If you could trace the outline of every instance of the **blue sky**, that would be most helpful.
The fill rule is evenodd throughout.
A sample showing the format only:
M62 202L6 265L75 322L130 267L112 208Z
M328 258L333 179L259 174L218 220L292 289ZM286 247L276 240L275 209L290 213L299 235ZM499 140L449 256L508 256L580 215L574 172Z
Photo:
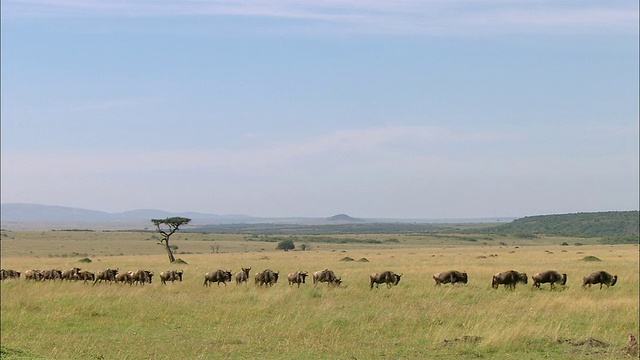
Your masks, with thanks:
M518 1L333 1L132 1L2 0L1 191L2 203L19 202L78 207L115 212L144 208L224 214L239 213L258 216L329 216L339 213L371 218L470 218L639 209L638 139L638 1L561 1L528 0Z

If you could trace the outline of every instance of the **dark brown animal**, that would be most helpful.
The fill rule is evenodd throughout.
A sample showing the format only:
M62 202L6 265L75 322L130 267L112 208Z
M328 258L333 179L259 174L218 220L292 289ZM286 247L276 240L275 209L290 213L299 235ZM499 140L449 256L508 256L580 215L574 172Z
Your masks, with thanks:
M267 286L271 286L278 282L279 272L275 272L269 269L267 269L255 275L255 282L256 284L261 286L263 285Z
M39 281L43 279L43 274L41 270L37 269L32 269L34 270L27 270L25 273L25 281L33 280L34 281Z
M298 288L299 288L301 283L305 283L305 280L308 275L308 273L307 272L297 271L298 272L288 274L287 278L288 280L289 285L296 284L297 284Z
M342 282L341 278L337 278L335 274L332 270L328 269L318 271L313 274L313 279L314 287L318 285L317 284L321 282L325 282L329 285L339 286Z
M244 282L248 282L249 277L249 273L251 269L251 267L247 268L241 268L241 271L237 273L235 278L236 282L236 284L240 284Z
M600 284L600 289L602 289L602 284L607 285L607 287L614 286L617 282L617 275L613 275L613 276L605 271L598 271L588 275L583 278L583 283L582 287L585 288L588 284L589 288L591 285Z
M510 270L505 272L495 274L492 279L492 287L496 290L501 283L507 288L515 289L517 283L527 284L528 281L526 273L520 273L514 270Z
M92 286L95 286L96 283L100 283L103 281L111 283L111 282L115 281L115 278L118 273L119 269L110 269L110 268L98 272L95 276L95 278L94 282Z
M438 286L442 284L449 284L447 283L454 284L459 282L467 285L468 279L467 272L461 272L453 270L437 273L432 276L435 281L435 286Z
M114 281L117 283L127 283L131 286L133 282L132 278L133 272L129 271L130 272L119 273L115 275Z
M558 284L565 286L567 279L567 274L561 274L553 270L549 270L541 273L537 273L531 277L533 281L532 287L540 288L540 284L545 283L550 283L550 289L553 290L555 283L560 283Z
M165 285L167 281L171 281L172 283L177 280L181 282L182 280L183 274L183 270L167 270L169 271L164 271L159 274L160 279L162 284Z
M74 268L69 270L65 270L61 272L61 279L63 280L67 280L69 281L78 279L77 278L77 276L78 272L82 269L75 267Z
M370 275L370 289L372 289L375 283L377 289L379 288L379 284L385 283L388 288L399 284L402 274L396 274L393 272L388 270L379 273L375 273Z
M226 282L230 282L232 279L232 274L230 270L222 270L220 269L215 271L206 273L204 277L205 277L204 281L203 286L210 286L210 283L217 282L218 286L222 283L226 286Z
M94 281L95 279L95 274L91 272L87 271L79 271L77 275L77 280L82 280L86 285L87 281Z
M51 281L52 279L55 283L55 280L61 279L61 277L62 271L58 269L48 269L50 270L46 270L42 271L42 280L47 280Z
M13 270L9 269L1 269L0 272L0 280L11 279L19 279L21 273L18 271Z

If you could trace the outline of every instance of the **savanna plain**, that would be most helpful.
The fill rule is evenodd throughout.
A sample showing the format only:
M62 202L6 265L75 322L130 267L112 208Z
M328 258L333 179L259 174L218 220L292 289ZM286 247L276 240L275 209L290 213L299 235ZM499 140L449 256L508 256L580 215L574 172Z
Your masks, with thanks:
M594 239L537 236L526 238L499 235L447 234L338 234L323 242L324 237L312 235L292 237L297 250L288 251L276 250L277 241L288 237L178 232L171 239L179 258L187 264L170 264L153 231L3 231L0 238L2 268L18 270L80 268L94 272L113 267L123 271L147 269L155 273L153 284L141 285L47 281L4 280L1 284L1 346L3 359L436 359L625 359L637 357L624 351L629 334L637 335L639 306L638 245L601 245ZM331 268L343 282L339 287L313 286L310 276L300 287L287 284L286 273L301 270L311 272ZM235 273L242 267L251 267L250 283L203 286L204 274L221 268ZM529 283L512 289L491 289L492 274L512 269L529 274ZM551 269L568 274L566 286L531 288L531 274ZM582 277L600 269L619 276L614 287L582 289ZM389 269L403 276L398 286L369 289L369 274ZM432 274L453 269L468 272L468 284L434 286ZM280 272L280 280L272 287L258 287L252 281L254 273L267 269ZM158 273L172 269L184 270L183 281L161 285Z

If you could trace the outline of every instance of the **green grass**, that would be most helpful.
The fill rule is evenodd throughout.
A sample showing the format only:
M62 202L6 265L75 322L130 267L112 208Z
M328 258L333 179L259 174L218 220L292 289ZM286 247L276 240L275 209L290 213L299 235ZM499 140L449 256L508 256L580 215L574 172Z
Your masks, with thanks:
M2 359L86 359L371 359L375 358L410 359L438 358L443 359L478 358L509 359L625 359L622 349L629 333L638 333L638 245L606 245L560 246L563 241L573 243L576 239L542 238L543 246L469 245L468 241L451 239L453 245L438 243L444 239L397 235L398 244L320 244L309 251L277 252L260 244L248 250L242 235L200 234L204 238L216 238L226 253L207 252L207 240L198 240L193 233L175 243L181 249L202 247L202 253L177 254L189 264L178 266L185 270L184 282L163 286L157 281L147 286L41 282L5 280L1 285ZM176 267L169 264L163 249L147 239L150 233L100 233L89 241L82 232L50 234L12 232L2 239L2 267L17 270L78 267L93 271L115 266L123 270L150 269L157 273ZM539 290L519 285L515 291L490 289L491 274L513 268L530 274L550 269L568 273L568 286L550 292L546 284ZM281 280L271 288L260 288L251 284L202 287L203 273L217 269L232 269L234 273L247 266L252 266L251 275L268 268L281 272ZM287 286L286 273L298 270L314 271L331 268L345 281L339 289L305 283L299 288ZM583 275L601 269L619 275L618 285L608 289L581 289ZM387 269L404 274L398 287L369 290L368 274ZM451 268L469 272L469 284L434 287L431 275ZM55 248L91 254L86 246L93 248L92 263L78 263L78 258L46 256ZM605 347L571 345L562 340L578 340L592 337L610 345ZM339 262L343 257L367 258L369 262ZM596 263L580 261L587 253L603 260ZM363 238L389 239L388 234L363 234ZM494 239L510 244L515 238Z

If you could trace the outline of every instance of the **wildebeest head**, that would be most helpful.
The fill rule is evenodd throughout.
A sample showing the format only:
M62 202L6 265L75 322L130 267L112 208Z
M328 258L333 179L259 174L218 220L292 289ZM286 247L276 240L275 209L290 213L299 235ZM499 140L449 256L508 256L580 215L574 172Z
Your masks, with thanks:
M611 280L610 286L614 286L617 282L618 277L616 276L618 275L614 275Z
M526 273L520 273L518 276L518 277L517 281L523 283L523 284L527 284L528 282L528 278Z
M299 272L300 277L302 281L302 283L305 283L305 280L308 275L308 272L304 271L306 272Z
M561 276L560 283L559 281L560 285L566 285L567 278L567 274L565 273L564 272Z
M394 285L398 285L400 281L401 277L404 274L392 274L394 275L393 284Z

